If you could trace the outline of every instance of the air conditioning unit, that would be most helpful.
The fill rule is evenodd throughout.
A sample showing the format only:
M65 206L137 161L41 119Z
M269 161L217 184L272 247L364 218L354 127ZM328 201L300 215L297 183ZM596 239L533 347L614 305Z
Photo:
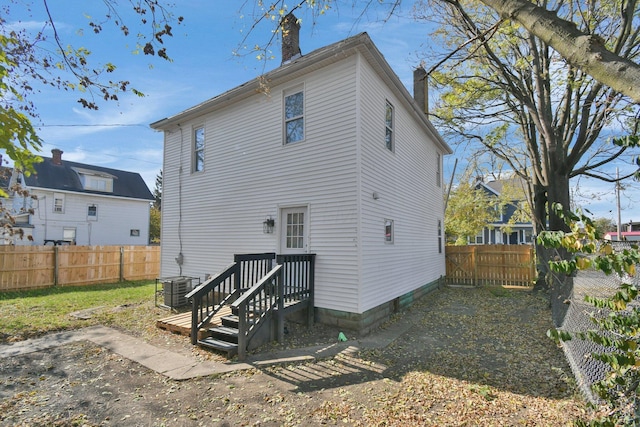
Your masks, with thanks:
M181 307L187 305L188 301L185 295L192 290L192 282L191 278L179 277L181 278L174 278L162 281L163 285L164 305L171 308Z

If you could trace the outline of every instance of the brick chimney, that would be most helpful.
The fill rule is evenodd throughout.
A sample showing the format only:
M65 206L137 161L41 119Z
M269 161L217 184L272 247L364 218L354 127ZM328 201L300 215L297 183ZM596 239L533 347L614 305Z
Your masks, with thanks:
M282 65L302 55L299 45L299 34L300 26L296 17L291 13L290 13L284 17L281 22L282 38Z
M413 77L413 82L414 98L420 108L425 114L429 115L428 94L428 86L427 79L428 77L425 69L421 66L414 70Z
M55 148L51 150L52 154L52 164L57 165L61 165L62 163L61 156L62 158L63 151L59 149Z

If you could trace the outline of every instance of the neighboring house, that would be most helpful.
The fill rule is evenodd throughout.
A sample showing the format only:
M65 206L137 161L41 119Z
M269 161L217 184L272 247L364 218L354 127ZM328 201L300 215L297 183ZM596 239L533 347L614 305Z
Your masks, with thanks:
M316 253L315 296L316 320L364 331L418 296L436 287L445 273L443 222L444 218L442 160L451 150L426 117L426 73L420 68L414 76L417 102L408 92L365 32L361 34L300 56L297 25L284 33L282 66L262 76L171 117L152 123L151 128L164 131L161 276L204 276L222 271L238 253Z
M521 179L513 178L514 179L496 180L485 183L479 182L476 187L482 189L491 197L496 198L497 221L487 225L480 233L469 241L470 244L531 244L533 241L533 225L530 220L523 221L522 212L527 212L526 205L527 201L526 194L525 185ZM503 191L510 201L505 203L502 208L498 201Z
M35 171L29 177L15 171L11 177L11 185L18 184L24 189L28 190L29 196L25 197L10 191L11 212L23 221L15 226L30 234L32 239L5 236L4 244L29 245L59 244L94 245L148 245L150 203L153 197L146 184L138 173L130 172L62 160L62 150L52 149L52 158L43 157L43 161L34 165Z
M605 233L604 238L605 240L616 241L640 241L640 231L624 231L620 232L620 240L617 231L612 231L614 232L609 232Z

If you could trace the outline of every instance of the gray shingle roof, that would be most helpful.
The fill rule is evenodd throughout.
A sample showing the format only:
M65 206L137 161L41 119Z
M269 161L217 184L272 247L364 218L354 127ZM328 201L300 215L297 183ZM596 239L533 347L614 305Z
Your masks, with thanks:
M137 199L154 200L153 196L139 173L125 171L97 166L63 160L60 165L54 164L51 158L43 157L43 162L34 165L36 172L25 178L25 186L57 190L69 191L81 193L107 195ZM77 169L96 172L113 176L113 192L107 192L83 189Z

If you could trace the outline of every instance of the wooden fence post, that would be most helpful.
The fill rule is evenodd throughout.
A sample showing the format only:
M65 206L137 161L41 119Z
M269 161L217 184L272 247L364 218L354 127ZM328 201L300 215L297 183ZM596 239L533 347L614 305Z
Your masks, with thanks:
M54 246L54 255L53 259L54 267L54 286L57 286L59 282L59 261L58 246Z
M471 258L473 266L474 271L473 276L473 286L478 286L478 252L477 250L479 246L472 246Z
M119 277L119 281L122 282L124 281L124 247L122 246L120 246L120 262L119 271L120 269Z

